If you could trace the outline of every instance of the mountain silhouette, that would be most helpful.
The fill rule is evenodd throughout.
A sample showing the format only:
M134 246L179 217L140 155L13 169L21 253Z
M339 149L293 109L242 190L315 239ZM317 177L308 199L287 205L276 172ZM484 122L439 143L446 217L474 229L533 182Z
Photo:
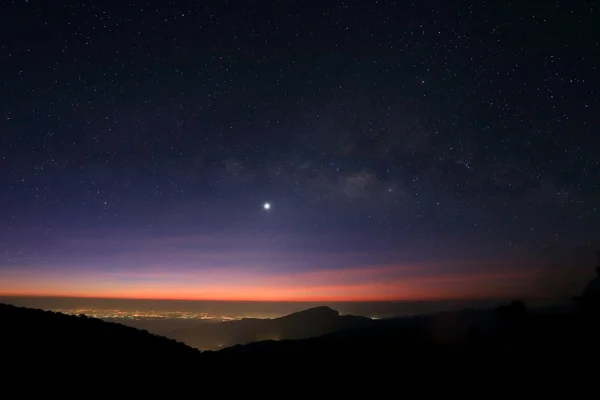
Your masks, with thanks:
M234 346L218 351L203 351L203 360L213 365L227 365L231 363L249 366L259 362L268 362L274 365L297 365L317 360L333 368L343 368L349 354L374 370L386 370L384 366L393 365L404 370L418 364L445 366L452 369L455 364L494 368L500 365L511 365L513 369L522 366L541 368L556 368L568 366L581 365L581 357L592 358L600 356L600 344L597 338L600 331L598 324L591 324L571 311L541 312L527 310L522 302L514 302L493 310L465 310L457 312L445 312L429 315L373 321L369 324L341 330L317 337L295 340L269 340Z
M191 382L198 378L209 386L218 379L227 385L256 373L273 380L265 383L281 383L282 379L294 385L320 386L320 381L333 386L337 382L328 375L334 371L363 380L392 373L408 377L422 372L430 376L444 376L453 371L472 374L497 368L509 368L512 375L519 368L524 374L545 369L566 369L570 373L580 373L585 367L584 359L593 360L600 356L599 325L575 312L531 312L520 301L494 310L474 310L383 320L341 315L328 307L320 307L269 320L246 319L221 325L236 326L247 341L253 336L281 334L305 338L271 339L237 345L219 350L200 351L180 342L130 327L97 319L0 304L0 353L4 365L11 368L2 376L6 387L24 377L34 380L52 374L62 379L84 374L93 381L99 379L106 385L113 385L118 381L130 384L143 375L142 385L136 387L137 393L152 392L159 384L181 385L185 376ZM300 381L296 379L309 367L312 378ZM354 385L350 384L341 389L351 392ZM63 385L58 392L63 394L67 387ZM331 331L320 336L319 331Z
M199 365L200 357L199 351L185 344L138 329L85 316L75 316L49 311L0 304L0 352L3 362L7 365L18 365L24 361L28 363L28 369L33 367L43 370L52 369L58 362L66 368L95 364L105 364L113 368L124 365L133 370L145 371L150 370L158 371L162 370L193 365Z
M368 326L373 322L370 318L348 315L340 315L339 312L328 307L321 306L290 314L282 317L270 319L246 318L239 320L208 324L175 330L169 333L170 337L202 350L214 350L235 345L267 340L300 339L315 337L345 329Z

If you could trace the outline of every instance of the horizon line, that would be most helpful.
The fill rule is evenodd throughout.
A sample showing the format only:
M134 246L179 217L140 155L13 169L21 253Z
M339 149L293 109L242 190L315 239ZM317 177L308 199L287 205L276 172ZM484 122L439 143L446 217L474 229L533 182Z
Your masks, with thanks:
M16 294L8 294L0 293L0 298L35 298L58 299L76 299L99 300L123 300L146 301L170 301L193 302L201 301L210 302L249 303L425 303L448 302L470 302L519 301L536 300L556 300L559 298L534 296L526 297L497 297L481 298L477 297L471 298L449 298L412 300L406 299L381 299L377 300L371 299L297 299L279 300L267 299L263 300L257 299L220 299L198 298L159 298L137 297L120 297L80 296L56 295Z

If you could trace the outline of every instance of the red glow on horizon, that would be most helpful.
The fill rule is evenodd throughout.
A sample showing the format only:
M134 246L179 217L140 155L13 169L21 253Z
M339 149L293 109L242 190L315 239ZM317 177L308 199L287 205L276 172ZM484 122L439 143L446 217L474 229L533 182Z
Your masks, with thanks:
M424 274L422 266L393 266L374 266L359 268L290 273L274 275L265 271L248 273L220 271L186 272L171 273L163 271L144 272L124 271L113 273L70 273L66 271L59 273L4 276L0 285L0 296L27 296L175 300L250 301L285 302L372 302L395 301L432 301L499 298L531 294L532 283L536 278L536 271L506 270L482 273L465 272Z

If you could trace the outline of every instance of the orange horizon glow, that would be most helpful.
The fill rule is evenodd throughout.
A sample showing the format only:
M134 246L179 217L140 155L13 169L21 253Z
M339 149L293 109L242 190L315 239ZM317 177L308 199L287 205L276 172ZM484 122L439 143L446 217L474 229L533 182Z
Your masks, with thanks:
M382 303L405 302L415 302L422 303L452 301L504 300L512 297L509 296L495 297L486 296L465 298L465 297L419 299L407 298L345 298L329 297L286 299L250 299L242 298L238 299L232 298L181 298L173 297L167 298L119 296L74 295L48 294L8 293L0 293L0 298L37 298L76 299L120 300L137 300L160 301L187 301L191 302L200 301L212 302L253 303ZM540 296L529 296L528 298L537 298Z
M279 237L242 233L148 237L119 234L101 236L83 233L58 238L53 245L53 257L41 254L0 262L0 296L91 298L210 301L285 302L363 302L472 300L553 297L558 293L576 295L589 276L587 256L569 255L561 258L553 254L504 254L495 256L478 253L440 257L435 250L439 243L420 244L418 240L407 239L401 249L389 248L370 253L360 250L359 237L336 237L338 244L326 242L329 237L302 235ZM410 247L431 250L431 256L422 249L417 256L402 256L403 252L410 253ZM444 243L454 243L452 237L443 237ZM559 269L551 266L560 263Z
M407 266L385 265L358 268L286 273L277 275L264 271L204 271L200 272L155 270L146 272L119 271L102 273L98 272L78 273L71 271L49 274L16 274L3 276L0 286L0 296L54 297L124 299L211 301L290 302L363 302L473 300L514 297L537 294L530 291L537 276L536 270L523 271L517 269L483 273L465 272L422 274L423 266Z

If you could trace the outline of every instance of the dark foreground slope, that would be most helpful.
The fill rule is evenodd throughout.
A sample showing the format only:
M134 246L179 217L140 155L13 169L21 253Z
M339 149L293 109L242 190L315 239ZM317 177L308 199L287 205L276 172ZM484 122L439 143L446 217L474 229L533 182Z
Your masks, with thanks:
M168 336L202 350L215 350L236 345L268 340L301 339L316 337L346 329L371 326L372 322L371 318L347 315L340 315L339 312L328 307L317 307L277 318L267 319L246 318L241 320L194 326L190 328L171 331Z
M47 311L0 304L0 352L3 362L12 366L25 366L30 370L35 367L41 371L59 367L66 371L104 366L113 369L129 369L133 371L153 370L157 371L197 365L200 360L200 352L182 343L130 327L83 316L73 316Z
M307 388L325 385L349 392L364 388L364 383L375 381L384 386L402 377L406 383L409 376L446 376L457 373L465 376L483 374L495 377L497 373L508 375L538 373L543 369L569 374L583 370L600 356L597 324L573 313L533 314L516 305L491 312L466 311L405 319L376 321L319 337L297 340L266 341L236 346L218 351L201 352L176 341L118 324L95 319L0 305L0 353L2 360L4 382L15 383L14 379L38 379L50 375L57 379L85 379L91 384L113 385L117 382L127 382L146 394L158 387L176 387L193 384L197 385L241 390L240 380L251 379L262 388L284 381ZM356 379L363 383L357 387L351 385Z

